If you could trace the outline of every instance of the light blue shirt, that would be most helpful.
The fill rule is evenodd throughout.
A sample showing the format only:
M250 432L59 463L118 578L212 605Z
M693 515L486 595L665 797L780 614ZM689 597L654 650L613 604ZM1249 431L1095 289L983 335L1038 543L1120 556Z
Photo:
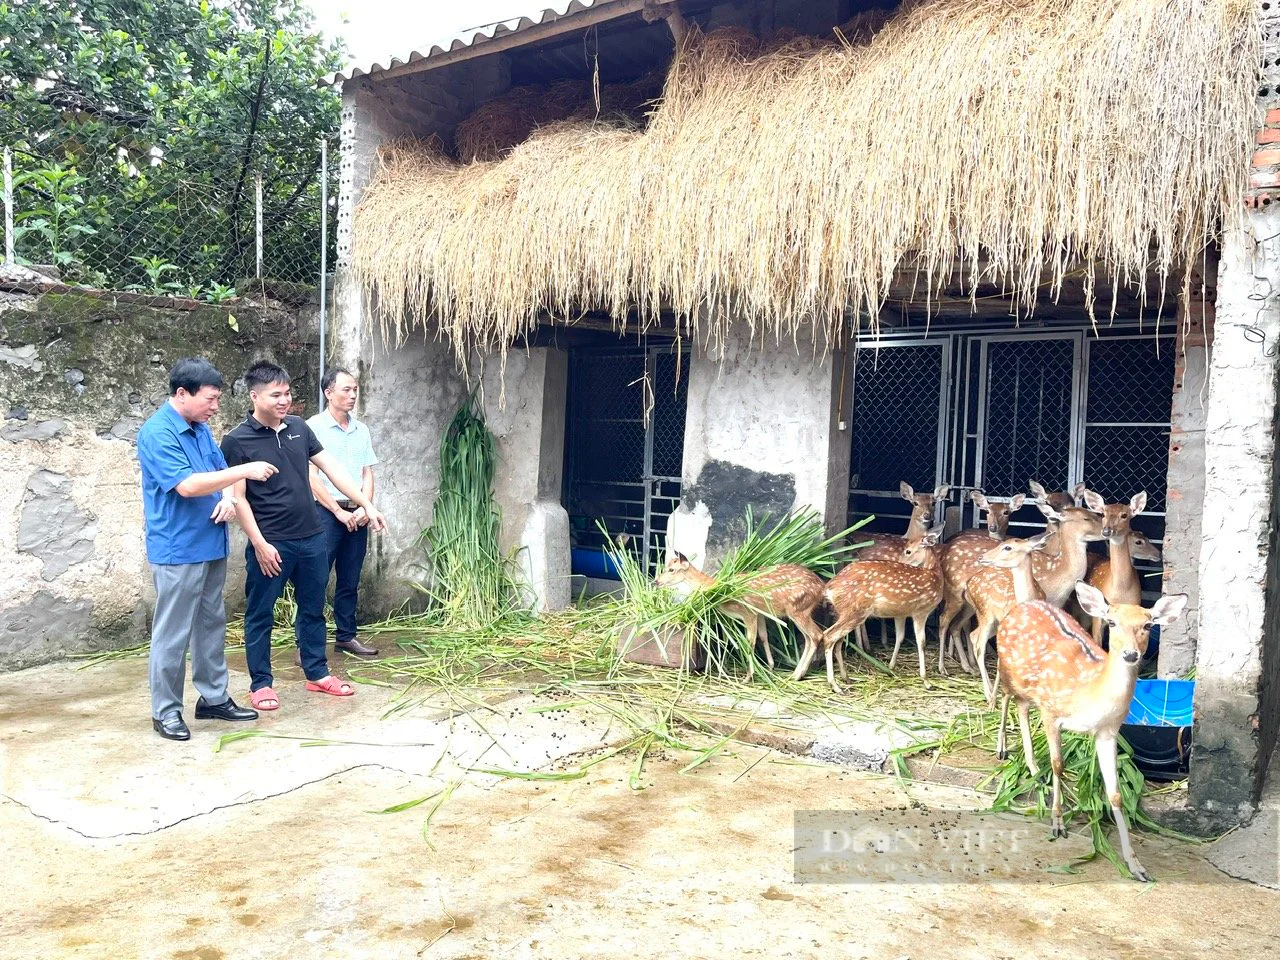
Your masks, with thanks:
M379 463L372 449L370 430L352 415L348 416L348 425L344 430L326 409L308 419L307 423L326 451L330 452L356 484L360 487L363 468ZM319 478L334 499L345 500L346 496L336 489L321 470Z

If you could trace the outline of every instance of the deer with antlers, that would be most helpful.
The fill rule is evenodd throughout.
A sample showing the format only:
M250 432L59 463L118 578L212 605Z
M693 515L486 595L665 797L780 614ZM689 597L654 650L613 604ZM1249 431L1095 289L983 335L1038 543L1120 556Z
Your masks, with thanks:
M974 671L965 652L963 626L972 611L965 598L964 589L971 577L978 573L980 559L991 547L993 541L1003 541L1007 535L1010 515L1020 509L1026 500L1024 494L1017 494L1007 503L991 501L980 490L970 492L970 498L975 505L986 512L986 529L962 532L939 547L944 581L944 598L938 626L940 642L939 672L945 676L945 657L949 644L953 647L957 660L968 674Z
M801 632L807 645L818 641L823 631L813 618L813 614L824 598L824 583L815 573L799 565L785 564L765 569L748 581L748 593L739 601L730 601L722 607L724 613L744 623L747 639L754 647L761 644L769 669L775 666L768 638L767 621L770 617L790 619ZM696 568L682 553L674 552L669 558L664 570L655 580L656 585L670 590L683 600L696 591L713 585L717 579ZM755 659L753 655L748 662L748 680L754 676Z
M1146 650L1150 626L1170 624L1181 615L1188 597L1180 594L1162 597L1150 611L1129 603L1109 604L1100 591L1083 582L1076 584L1076 595L1084 611L1106 623L1111 635L1110 652L1104 652L1067 613L1040 600L1017 604L1000 624L998 636L999 673L1004 691L998 739L998 757L1006 759L1006 728L1010 700L1016 702L1026 762L1033 775L1039 775L1029 725L1029 709L1033 704L1039 709L1048 740L1052 773L1052 832L1055 837L1066 836L1061 810L1062 730L1091 735L1127 866L1136 880L1151 879L1134 855L1121 802L1117 770L1117 735L1132 701L1140 661Z
M898 561L856 561L849 564L826 584L825 596L837 615L836 621L812 645L808 641L792 678L799 680L806 674L819 648L824 649L828 681L834 692L841 692L834 676L833 657L839 654L841 673L845 675L841 645L849 633L871 617L889 618L895 621L896 642L889 666L893 667L904 639L906 619L911 619L918 653L920 675L927 689L924 647L926 620L942 599L942 575L936 549L943 529L938 525L923 535L908 540Z

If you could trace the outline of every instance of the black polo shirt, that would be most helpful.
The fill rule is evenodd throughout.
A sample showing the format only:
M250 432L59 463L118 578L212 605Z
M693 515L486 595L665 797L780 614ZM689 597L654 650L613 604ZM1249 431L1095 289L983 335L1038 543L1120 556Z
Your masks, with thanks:
M262 534L267 541L303 539L321 532L310 486L309 473L310 458L324 450L322 445L303 419L296 416L286 416L277 431L267 427L250 414L247 419L229 432L222 441L221 448L228 465L232 467L253 461L266 461L277 467L278 472L265 482L246 481L246 498Z

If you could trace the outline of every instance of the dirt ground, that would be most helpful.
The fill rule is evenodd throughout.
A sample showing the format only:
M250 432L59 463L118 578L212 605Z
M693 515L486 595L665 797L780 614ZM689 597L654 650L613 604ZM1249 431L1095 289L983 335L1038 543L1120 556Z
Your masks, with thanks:
M1270 956L1280 935L1280 893L1230 879L1206 861L1200 848L1149 836L1139 840L1138 854L1158 883L1122 881L1108 863L1089 864L1074 878L1043 871L1089 848L1082 834L1051 845L1040 822L1014 860L1021 878L1003 883L796 884L793 877L794 813L816 809L876 811L921 803L931 811L980 810L984 798L966 790L846 771L742 744L685 773L689 754L650 756L633 790L634 756L619 755L566 782L526 781L464 771L489 764L515 769L572 769L609 739L609 729L590 715L530 713L526 702L495 708L484 720L486 743L467 714L428 708L383 718L393 692L362 687L355 704L305 697L296 678L280 681L284 709L261 725L283 739L249 739L214 750L227 725L197 724L190 744L169 744L152 735L146 720L145 662L134 661L81 671L62 665L0 677L0 829L8 868L0 872L0 957L123 957L225 960L268 958L782 957L955 958ZM371 812L448 789L453 794L390 815ZM319 735L349 742L326 746L303 745Z

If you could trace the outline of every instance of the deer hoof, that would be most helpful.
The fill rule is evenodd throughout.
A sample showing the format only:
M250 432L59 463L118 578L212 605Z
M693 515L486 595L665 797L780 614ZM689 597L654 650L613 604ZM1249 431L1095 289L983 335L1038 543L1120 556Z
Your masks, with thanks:
M1067 832L1060 816L1054 818L1051 831L1051 838L1055 839L1066 838Z
M1152 878L1139 863L1135 861L1129 865L1130 872L1135 880L1140 882L1147 883L1152 882Z
M1003 750L998 750L996 754L998 760L1002 761L1002 762L1007 760L1009 755L1007 749Z

